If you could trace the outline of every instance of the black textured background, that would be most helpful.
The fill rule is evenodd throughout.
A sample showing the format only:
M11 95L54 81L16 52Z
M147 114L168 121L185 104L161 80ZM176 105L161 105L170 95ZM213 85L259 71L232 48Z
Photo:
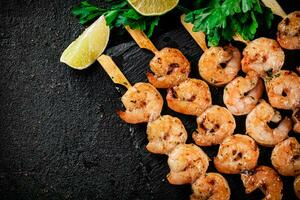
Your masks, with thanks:
M121 122L114 110L122 108L120 97L124 91L116 88L104 71L97 63L83 71L76 71L59 62L59 58L63 50L82 32L83 28L70 13L71 7L80 1L64 0L25 0L17 1L0 0L0 31L1 37L0 80L0 199L188 199L191 192L189 186L171 186L164 178L168 172L167 157L148 153L145 148L147 142L145 130L146 124L134 126ZM128 35L120 37L113 33L106 53L111 55L131 82L145 81L148 64L153 54L138 48ZM155 34L152 40L159 49L166 46L179 48L191 62L193 70L192 77L200 77L197 73L197 62L201 53L198 47L174 17L174 12L162 18L162 26ZM229 182L232 193L232 199L256 199L264 197L260 191L245 195L239 175L225 175ZM195 118L174 113L165 107L163 114L169 113L181 117L190 134L196 126ZM291 69L300 64L299 51L288 51L285 67ZM284 199L295 199L292 187L293 177L282 177L284 182ZM300 9L300 0L291 0L280 3L287 12ZM260 164L270 165L271 148L261 148ZM223 105L221 96L222 89L212 89L214 104ZM243 119L239 118L236 133L243 133L245 129ZM216 155L217 147L203 148L211 158ZM211 164L209 171L216 171ZM103 4L100 0L93 3ZM274 36L274 33L264 35ZM291 131L290 136L296 136Z

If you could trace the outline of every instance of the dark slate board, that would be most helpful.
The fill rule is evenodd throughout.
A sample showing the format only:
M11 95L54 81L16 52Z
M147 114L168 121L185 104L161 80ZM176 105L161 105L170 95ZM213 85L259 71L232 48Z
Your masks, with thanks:
M145 131L146 125L131 125L123 123L114 111L123 107L119 99L125 90L114 85L99 64L95 64L83 71L73 70L58 62L61 53L82 31L83 27L78 24L78 20L71 16L70 8L80 1L63 0L44 1L34 0L13 1L1 0L0 5L1 24L0 29L1 38L0 97L0 199L188 199L191 192L189 185L175 186L168 184L165 177L168 172L167 157L151 154L144 149L147 142ZM146 73L149 61L153 55L148 51L139 49L127 34L121 37L113 33L112 38L106 53L111 55L131 82L146 81ZM162 19L162 25L153 38L153 42L160 49L166 46L179 48L192 63L192 77L200 78L197 72L197 64L201 51L171 13ZM225 175L230 185L233 199L257 199L264 196L258 191L248 195L245 194L239 175ZM189 133L196 128L195 117L188 117L171 111L165 104L163 114L171 114L181 118ZM286 51L287 59L284 69L300 66L299 51ZM293 177L282 177L284 182L284 199L295 199L292 187ZM261 148L260 164L270 165L270 148ZM300 10L300 1L288 0L285 4L281 3L286 11ZM222 105L222 89L211 88L214 104ZM236 133L243 133L245 129L242 118L238 118ZM216 155L217 147L203 148L211 158ZM214 166L210 165L209 171L215 171ZM274 31L268 35L274 36ZM290 136L296 136L291 131ZM95 2L103 5L102 1ZM164 97L166 92L161 90ZM188 142L192 142L190 136Z

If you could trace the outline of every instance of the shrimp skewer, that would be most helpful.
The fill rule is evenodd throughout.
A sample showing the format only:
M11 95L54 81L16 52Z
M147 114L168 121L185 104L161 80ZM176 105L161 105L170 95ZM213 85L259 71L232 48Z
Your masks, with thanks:
M281 142L275 146L272 152L271 159L272 164L275 168L281 175L288 176L295 176L300 174L300 145L296 138L292 137L289 138Z
M286 49L290 49L291 50L296 49L300 49L300 11L297 11L293 12L284 17L283 19L278 25L277 40L281 46L282 47Z
M238 49L230 45L223 47L210 47L208 50L205 41L205 34L202 32L192 32L193 25L184 21L184 14L181 17L181 22L186 29L191 35L200 47L204 52L201 56L198 65L199 69L199 73L202 78L210 84L218 87L223 86L235 78L240 68L241 55Z
M242 70L246 73L250 71L254 71L260 75L260 76L265 77L271 72L272 73L276 72L280 70L284 63L285 56L283 51L280 46L275 40L263 37L261 37L249 42L243 51L243 58L241 62L242 66Z
M198 128L197 129L193 134L192 136L196 144L200 146L209 146L219 144L223 141L225 137L232 135L236 126L236 123L234 118L230 112L225 108L217 105L214 105L203 112L197 119Z
M244 56L242 60L242 70L246 73L251 70L253 70L260 74L262 77L266 77L270 73L275 73L279 71L283 65L285 56L283 51L281 47L288 49L300 49L300 11L296 11L287 15L282 9L276 0L262 0L264 4L268 7L270 7L274 14L276 14L284 18L278 25L277 42L274 40L266 38L259 38L252 41L247 45L243 52Z
M190 200L205 200L203 199L210 200L229 200L231 194L229 186L226 180L221 174L217 173L208 173L203 176L197 179L192 185L193 194L190 196Z
M152 121L159 117L163 106L163 101L162 97L155 87L148 83L144 83L140 82L141 83L136 83L133 87L129 88L126 93L122 96L121 100L125 107L127 111L119 111L117 112L122 120L128 123L134 124Z
M290 119L286 117L285 119L281 121L277 128L273 129L270 128L267 123L271 121L276 122L280 121L281 117L279 112L275 111L269 104L263 101L255 107L247 116L246 121L246 128L247 134L251 136L255 141L261 145L266 146L273 146L277 144L287 138L289 132L292 128L292 123Z
M147 129L147 134L149 142L146 147L149 152L160 154L166 154L168 155L177 145L186 143L187 137L187 133L182 123L178 118L170 116L171 115L165 115L160 117L154 121L150 122L148 122Z
M169 154L168 163L170 168L170 172L167 176L169 183L177 185L193 183L201 176L205 174L209 164L209 159L207 155L201 150L201 148L193 144L180 144Z
M126 93L122 96L121 100L126 108L126 111L119 111L117 112L121 118L123 120L128 123L136 124L137 123L141 123L145 122L152 121L158 118L162 109L163 104L163 100L160 94L151 84L147 83L137 83L132 87L125 77L110 57L106 55L103 55L98 58L98 60L103 67L110 76L112 80L116 83L124 85L128 89Z
M237 116L248 114L255 106L258 102L262 95L263 91L263 83L261 79L259 77L254 71L250 71L246 76L245 78L243 77L238 77L236 78L226 85L224 89L223 100L226 106L230 112L234 115L239 115Z
M280 6L276 0L262 0L262 1L267 7L271 8L272 12L277 15L283 18L281 22L278 25L277 40L282 48L293 50L294 49L300 49L300 11L297 11L290 13L287 15Z
M265 78L265 82L267 93L269 100L270 104L275 108L292 110L300 106L300 77L295 73L291 71L286 70L282 70L277 73L273 74L271 78Z
M205 110L209 107L211 106L212 102L211 94L208 86L205 82L197 79L188 79L176 86L169 89L168 92L166 99L167 101L168 107L177 112L189 115L193 115L198 116Z
M224 47L211 47L206 51L202 55L198 63L200 76L205 80L212 85L217 86L223 86L228 83L236 77L238 72L240 69L241 54L237 48L232 46L233 45L229 45Z
M244 135L238 134L226 137L221 144L217 155L214 159L214 163L217 170L222 173L231 174L237 174L243 171L252 169L256 166L259 155L259 150L255 142L251 137Z
M279 175L276 172L276 171L269 167L265 166L260 166L252 170L242 172L241 177L243 183L246 189L246 193L250 193L254 191L255 189L259 188L265 195L264 200L281 200L282 198L283 183L282 182Z
M262 37L254 40L250 42L245 42L247 45L243 52L243 58L241 62L242 66L242 70L246 73L253 70L259 74L260 76L265 77L270 73L274 73L280 70L284 63L285 56L283 51L280 46L284 47L282 48L295 49L300 48L300 12L294 12L288 16L278 25L277 41L271 39ZM286 16L286 15L279 5L275 0L264 0L265 5L271 8L275 14L282 16ZM234 37L235 40L239 40L238 37ZM287 24L286 22L290 22Z
M149 82L157 88L167 88L175 86L184 81L188 78L190 71L190 64L186 57L182 53L182 52L177 49L173 48L163 48L162 50L158 51L151 41L147 37L143 32L139 30L135 30L131 29L127 26L126 28L129 33L135 41L139 46L140 48L144 48L152 51L155 55L150 62L150 68L152 72L149 72L146 74Z
M190 64L188 60L186 58L178 49L172 48L164 48L161 50L153 53L156 55L153 58L150 62L150 69L151 69L153 73L149 72L146 74L149 81L152 84L157 88L168 88L177 85L182 82L186 80L188 78L190 71Z

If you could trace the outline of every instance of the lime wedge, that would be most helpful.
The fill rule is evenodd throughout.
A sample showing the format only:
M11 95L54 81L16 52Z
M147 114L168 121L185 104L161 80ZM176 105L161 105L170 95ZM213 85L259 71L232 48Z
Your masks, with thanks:
M179 1L180 0L128 0L128 3L138 12L142 15L147 16L157 16L162 15L166 13L176 7Z
M86 68L95 62L96 59L102 54L106 47L109 39L110 28L106 24L105 17L101 16L91 25L74 41L65 49L61 56L60 61L66 64L75 69L81 70Z

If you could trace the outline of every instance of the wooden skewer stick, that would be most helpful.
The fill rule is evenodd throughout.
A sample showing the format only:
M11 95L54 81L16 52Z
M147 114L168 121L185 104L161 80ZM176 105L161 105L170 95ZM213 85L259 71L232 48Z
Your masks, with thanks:
M125 26L125 27L128 32L138 45L141 48L147 49L153 52L154 53L158 51L157 49L151 41L146 35L143 31L136 29L132 29L128 26Z
M206 51L208 49L206 44L205 37L205 33L201 32L202 31L196 32L195 32L192 30L194 25L190 23L186 23L184 20L185 16L184 14L179 18L181 18L181 22L182 24L189 33L193 38L195 41L200 47L203 51Z
M187 23L184 21L185 15L181 15L181 22L182 24L185 28L190 34L203 51L206 51L207 49L205 38L205 33L201 32L202 31L196 32L195 32L191 29L193 29L193 24L189 23ZM250 42L245 40L239 34L235 34L233 37L234 40L237 41L243 42L243 43L247 44Z
M102 66L106 72L110 77L113 82L117 84L118 84L125 86L128 90L131 86L132 87L128 80L127 79L117 66L110 56L104 54L97 58L98 61Z
M98 59L97 57L97 59L111 79L114 83L119 84L125 86L128 90L131 86L132 87L128 80L127 79L115 63L110 56L102 54ZM137 29L132 29L128 26L124 26L128 32L139 46L140 48L144 48L149 50L153 52L154 53L158 51L151 41L145 34L144 32Z
M265 6L270 8L274 14L275 14L282 17L283 18L285 18L287 15L283 9L281 7L276 0L261 0Z

